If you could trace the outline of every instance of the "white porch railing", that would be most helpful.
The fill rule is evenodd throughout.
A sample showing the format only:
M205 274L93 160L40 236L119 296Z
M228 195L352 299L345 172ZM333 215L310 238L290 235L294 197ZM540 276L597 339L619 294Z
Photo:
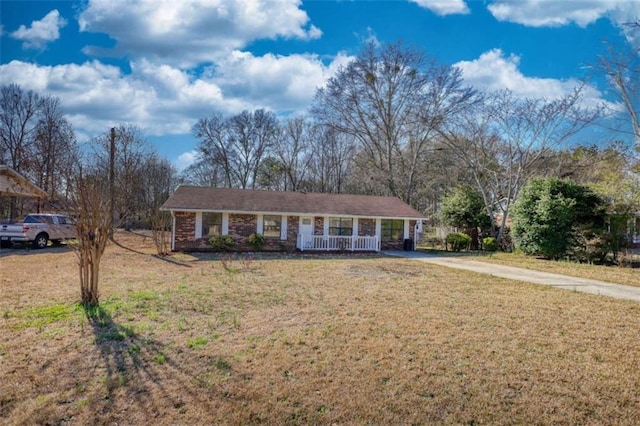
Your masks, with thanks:
M299 234L297 238L297 248L302 251L308 250L323 251L380 251L379 239L375 236L340 236L318 235L305 235Z

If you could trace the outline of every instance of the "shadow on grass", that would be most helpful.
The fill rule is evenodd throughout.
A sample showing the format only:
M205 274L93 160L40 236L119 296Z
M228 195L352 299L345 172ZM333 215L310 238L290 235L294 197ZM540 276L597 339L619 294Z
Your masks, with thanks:
M35 255L49 253L64 253L72 251L71 247L64 243L57 245L52 244L48 246L44 249L34 249L30 243L16 243L9 247L4 247L0 248L0 257L15 255L23 256L28 255Z
M100 306L95 307L83 306L87 319L93 330L96 347L99 351L105 371L103 377L105 394L95 400L94 420L96 424L115 421L132 421L121 417L121 409L133 404L139 412L149 419L163 415L178 416L182 413L186 413L187 405L195 402L206 403L195 385L190 363L195 361L181 355L180 362L168 353L171 349L165 344L137 334L132 327L117 323L109 313Z
M151 254L140 251L130 247L126 246L114 238L110 240L117 246L127 251L137 254L145 256L149 256L178 266L189 267L193 266L176 260L169 257L156 254ZM130 231L127 231L137 235L147 238L149 237L147 236Z

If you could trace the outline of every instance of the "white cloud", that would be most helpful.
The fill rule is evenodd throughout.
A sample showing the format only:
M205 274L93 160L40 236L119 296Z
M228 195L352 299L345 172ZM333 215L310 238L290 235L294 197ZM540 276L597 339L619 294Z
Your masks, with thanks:
M194 150L190 150L192 151L185 152L178 156L176 160L174 161L174 165L179 173L185 169L195 163L198 159L198 151Z
M124 74L119 68L93 61L79 65L73 64L46 66L18 61L0 65L0 84L17 83L24 89L59 97L70 121L79 133L85 135L99 134L114 125L125 123L138 126L149 135L190 133L192 125L200 118L206 117L215 111L233 115L245 109L263 108L279 112L291 112L302 111L310 105L317 87L321 85L351 58L341 54L326 66L317 56L309 55L275 56L270 54L259 57L237 51L231 57L217 65L214 70L197 76L169 65L158 65L143 59L131 63L131 74Z
M583 83L575 79L562 80L547 78L527 77L518 69L520 58L516 55L505 56L500 49L494 49L484 53L476 60L459 62L453 65L462 70L464 81L475 88L490 91L497 91L507 89L516 95L522 97L556 99L569 94ZM604 102L601 92L592 86L584 86L583 91L582 105L590 107L594 107Z
M65 19L61 17L58 10L54 9L38 21L33 21L28 29L23 24L15 31L10 34L13 39L23 40L23 48L30 48L41 49L48 43L57 40L60 36L59 30L68 24Z
M192 67L198 64L216 62L219 57L244 46L257 39L274 39L279 37L305 39L319 38L322 32L310 23L307 13L300 9L300 0L189 0L140 0L116 3L112 0L90 0L86 8L79 16L80 31L105 33L117 41L113 50L88 46L84 49L85 53L93 55L109 54L126 55L134 59L144 58L153 62L161 62L184 68Z
M466 14L470 13L470 11L465 1L466 0L409 0L417 4L421 7L428 9L437 14L442 16L452 14Z
M636 16L640 13L640 3L633 0L574 0L570 1L550 0L495 0L487 8L497 20L512 22L534 27L556 27L574 23L582 28L603 17L607 17L617 24L621 24L625 18Z
M317 88L323 86L328 78L334 74L340 65L344 65L353 58L340 53L327 68L316 55L299 55L281 56L270 54L258 57L246 52L234 51L232 55L217 64L217 74L215 80L227 96L244 100L254 105L268 108L279 111L298 111L307 108L310 104Z

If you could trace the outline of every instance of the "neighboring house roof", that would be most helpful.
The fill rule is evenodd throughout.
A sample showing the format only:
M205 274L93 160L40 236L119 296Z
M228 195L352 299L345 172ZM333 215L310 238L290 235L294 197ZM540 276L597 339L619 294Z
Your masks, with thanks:
M23 176L11 168L5 165L0 165L0 196L10 196L31 197L46 198L46 192L30 182Z
M340 194L290 192L223 188L180 186L162 206L161 210L184 211L201 211L282 213L302 215L333 215L371 217L384 217L425 219L423 215L398 198L394 197Z

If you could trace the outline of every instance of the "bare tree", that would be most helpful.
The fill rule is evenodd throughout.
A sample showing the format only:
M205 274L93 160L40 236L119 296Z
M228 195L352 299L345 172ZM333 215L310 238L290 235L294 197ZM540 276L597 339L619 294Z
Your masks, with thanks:
M96 160L96 166L106 181L110 179L109 173L111 165L111 145L113 141L114 155L114 197L113 204L115 218L113 219L129 228L136 222L140 223L141 215L145 208L141 201L145 190L143 177L146 159L153 155L153 151L140 130L136 126L120 125L111 132L107 132L94 140L93 154Z
M200 141L198 148L202 161L208 162L223 169L226 187L255 188L257 175L262 161L269 152L277 140L279 131L279 124L274 114L261 109L252 112L246 111L226 119L220 113L207 118L199 120L194 127L193 131Z
M113 219L110 214L110 194L108 182L98 170L78 166L78 172L72 181L71 201L76 218L77 243L72 245L78 258L79 274L81 290L81 303L87 307L99 306L99 280L100 262L106 248L113 225Z
M234 180L232 168L235 161L235 151L230 144L227 123L222 114L215 114L210 117L201 119L194 125L193 132L199 140L198 149L200 156L200 160L198 165L187 171L187 176L193 175L197 182L209 182L211 186L215 186L234 187ZM218 170L222 170L224 177L224 185L219 185L220 179Z
M230 118L229 123L229 134L231 145L235 151L233 171L240 188L256 188L256 178L262 159L275 142L278 136L279 126L274 114L261 109L252 113L245 111Z
M353 136L338 132L327 126L316 126L314 130L313 145L313 155L309 165L308 179L301 183L299 190L332 193L341 193L345 191L349 176L353 173L354 169L353 159L356 153L356 143Z
M23 165L30 155L35 135L37 124L36 116L40 108L41 100L38 94L30 90L25 92L16 83L0 87L0 160L8 163L15 171L24 172Z
M314 152L313 138L317 132L314 129L314 125L305 117L301 116L287 120L282 127L282 131L280 137L276 140L274 150L284 169L286 176L284 183L284 190L298 191L307 176Z
M226 187L227 185L226 174L212 162L200 159L182 171L180 175L180 181L184 184L197 186L220 187Z
M463 87L461 73L458 69L439 65L433 60L427 60L421 52L405 48L399 43L378 48L373 44L367 45L357 59L338 72L327 84L326 88L318 89L311 111L321 124L328 126L337 132L349 135L356 139L364 155L360 157L384 180L388 193L402 198L412 204L418 174L427 156L435 135L436 125L440 125L474 101L475 93L472 89Z
M145 220L149 223L152 233L155 246L158 254L162 255L166 254L170 251L169 244L170 239L171 219L169 212L159 210L162 204L166 201L173 191L176 183L176 172L174 167L170 164L168 160L161 158L154 154L145 161L143 177L143 186L145 190L142 195L143 203L146 209Z
M49 203L54 203L56 198L65 196L68 192L66 187L70 179L70 172L76 158L77 150L74 130L70 124L65 118L58 98L48 96L42 99L37 124L35 138L33 145L33 154L28 162L39 186L49 194Z
M640 52L637 47L632 46L631 42L627 45L622 47L620 46L609 45L606 56L601 57L599 67L607 76L610 86L615 90L629 117L632 132L636 141L636 145L640 150ZM635 21L626 25L630 40L635 37L640 41L640 20Z

